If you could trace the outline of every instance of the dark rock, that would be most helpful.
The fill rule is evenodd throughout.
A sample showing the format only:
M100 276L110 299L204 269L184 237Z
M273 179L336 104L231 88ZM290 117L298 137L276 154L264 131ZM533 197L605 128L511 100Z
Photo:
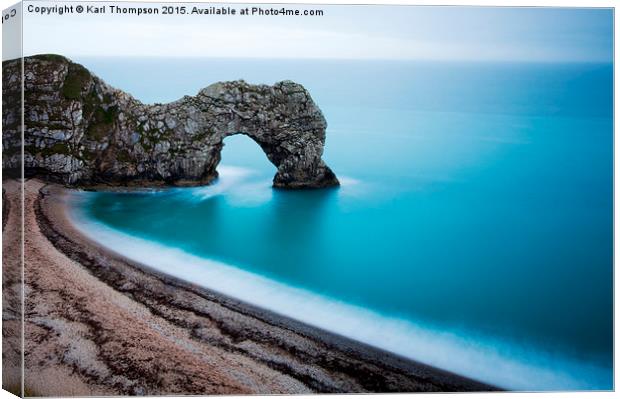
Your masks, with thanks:
M273 182L275 188L319 188L339 185L337 178L321 159L324 147L326 122L320 110L302 85L285 80L274 85L252 85L242 81L215 83L203 89L195 96L186 96L175 102L151 105L143 104L128 94L111 87L80 65L58 55L41 55L24 58L24 166L26 175L35 175L70 185L91 185L95 184L136 185L164 184L187 185L207 184L217 176L216 167L220 160L224 137L243 133L255 140L278 170ZM5 107L3 118L3 169L14 169L20 166L20 115L17 107ZM20 93L20 62L15 60L3 62L3 99L19 98Z

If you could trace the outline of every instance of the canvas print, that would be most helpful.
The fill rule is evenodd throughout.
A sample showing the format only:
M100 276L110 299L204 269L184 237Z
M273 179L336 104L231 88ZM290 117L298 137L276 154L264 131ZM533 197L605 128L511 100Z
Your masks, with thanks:
M604 8L168 3L25 1L3 11L2 118L3 388L19 396L74 396L527 391L613 391L613 9Z

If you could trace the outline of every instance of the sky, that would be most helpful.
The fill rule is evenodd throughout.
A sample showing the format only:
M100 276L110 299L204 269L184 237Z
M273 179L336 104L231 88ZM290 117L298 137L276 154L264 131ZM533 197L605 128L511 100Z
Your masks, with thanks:
M43 53L57 53L71 57L96 56L237 57L284 58L406 59L429 60L554 62L611 62L613 55L613 11L609 9L458 7L286 5L294 9L322 9L325 15L316 17L260 16L162 15L64 14L43 15L28 11L27 6L50 6L50 2L30 1L24 4L24 55ZM158 3L123 3L124 6L160 6ZM195 5L207 8L208 4L188 4L189 11ZM54 5L76 5L81 3L54 3ZM112 3L88 3L95 5L108 5ZM238 10L246 6L238 4L234 6Z

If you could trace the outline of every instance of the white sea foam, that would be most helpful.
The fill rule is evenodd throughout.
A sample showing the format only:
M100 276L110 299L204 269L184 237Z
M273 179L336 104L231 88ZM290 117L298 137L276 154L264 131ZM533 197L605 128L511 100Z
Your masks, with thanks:
M351 177L345 176L339 176L338 179L342 187L347 187L359 185L362 182L359 180Z
M220 165L217 169L219 175L218 180L215 184L188 189L184 189L196 200L201 201L227 192L228 190L255 173L253 170L247 168L232 166Z
M203 201L222 194L227 194L227 199L233 204L239 206L257 206L269 201L273 195L271 188L272 183L271 179L256 178L259 173L255 170L243 167L228 165L219 165L217 169L219 174L218 180L212 185L190 188L182 188L183 192L189 194L188 198L193 201ZM361 194L360 180L346 176L339 176L341 195L356 195Z
M176 248L166 246L121 232L89 218L82 212L80 200L76 198L70 213L72 220L80 231L97 242L131 259L173 276L306 323L401 355L405 357L505 388L520 390L556 390L611 389L611 371L592 364L588 365L556 354L546 353L494 338L476 336L468 331L456 329L449 331L409 320L391 317L275 281L230 265L200 257ZM203 200L227 192L227 199L247 205L247 197L266 201L271 197L247 195L249 187L258 192L270 193L268 181L245 181L255 173L250 169L228 166L219 166L220 178L213 186L188 189L194 199ZM361 183L353 178L340 178L344 188L357 186Z

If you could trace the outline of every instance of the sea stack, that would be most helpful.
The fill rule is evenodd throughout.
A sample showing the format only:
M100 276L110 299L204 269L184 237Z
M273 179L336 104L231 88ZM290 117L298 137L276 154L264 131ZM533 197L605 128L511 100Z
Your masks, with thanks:
M24 169L27 176L37 176L64 184L85 186L99 184L126 185L192 185L207 184L217 177L216 167L220 161L224 138L236 134L245 134L257 143L277 169L273 182L274 187L292 189L330 187L340 185L335 175L322 159L327 124L322 112L302 85L289 81L283 81L272 85L252 85L241 80L215 83L201 90L194 96L187 96L167 104L145 105L123 91L113 88L82 66L58 55L39 55L24 58ZM3 166L5 170L18 170L21 166L20 144L21 140L19 107L4 107L3 124ZM7 98L18 97L21 89L21 66L19 60L3 62L3 95Z

